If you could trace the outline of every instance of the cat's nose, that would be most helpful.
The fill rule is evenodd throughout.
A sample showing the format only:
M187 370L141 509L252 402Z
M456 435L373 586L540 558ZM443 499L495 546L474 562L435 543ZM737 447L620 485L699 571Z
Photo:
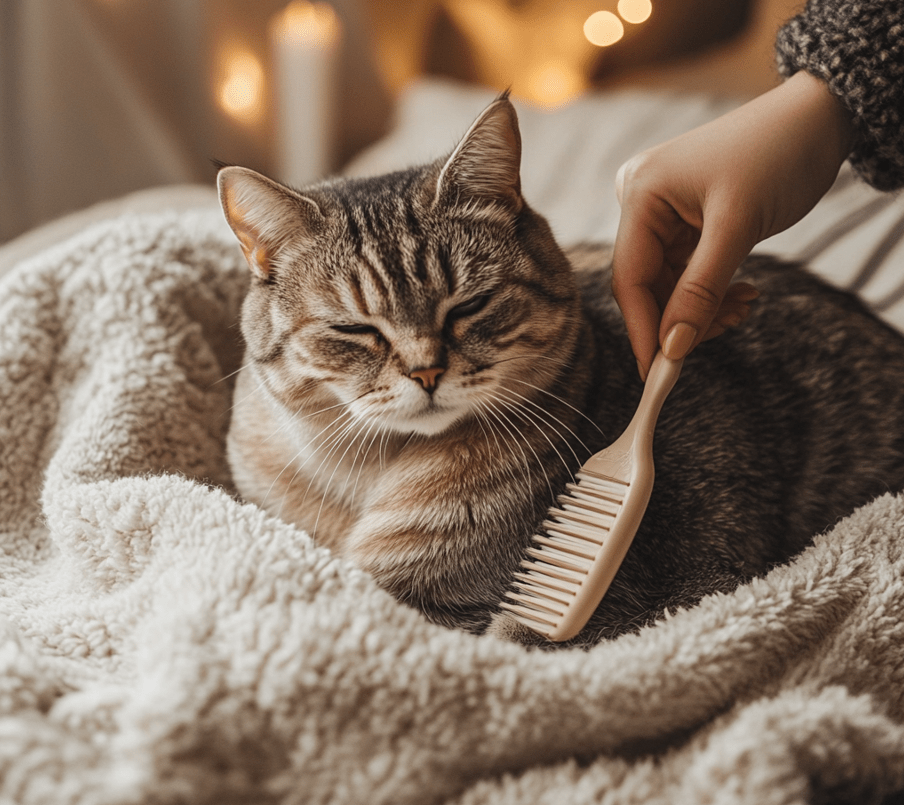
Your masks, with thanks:
M432 393L436 387L440 377L446 370L442 367L432 367L428 368L423 368L415 369L409 372L408 376L420 384L428 393Z

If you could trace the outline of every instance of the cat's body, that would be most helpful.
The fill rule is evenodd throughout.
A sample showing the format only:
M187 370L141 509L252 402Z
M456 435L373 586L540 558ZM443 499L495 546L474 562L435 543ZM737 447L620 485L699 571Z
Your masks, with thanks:
M483 113L448 161L376 179L334 182L297 195L240 168L221 173L221 199L255 275L242 316L248 354L238 381L228 452L241 495L310 531L316 539L370 571L386 589L440 623L481 631L494 619L493 629L530 639L496 610L533 532L578 465L617 437L628 423L643 390L619 312L609 292L608 252L595 246L571 250L572 269L542 219L522 201L518 180L519 143L514 113L504 97ZM657 478L650 505L627 558L595 616L576 642L593 642L645 624L668 608L692 604L711 591L729 589L797 553L813 535L878 494L904 486L904 341L854 300L794 268L756 257L740 273L762 293L748 322L692 352L660 416L654 448Z

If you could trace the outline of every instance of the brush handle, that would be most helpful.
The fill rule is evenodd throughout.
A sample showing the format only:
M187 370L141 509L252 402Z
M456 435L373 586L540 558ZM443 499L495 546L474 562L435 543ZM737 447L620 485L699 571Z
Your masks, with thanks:
M641 437L651 445L656 423L663 404L674 386L680 374L684 359L670 360L660 350L655 357L646 381L640 402L628 429L635 437Z
M589 459L581 469L600 476L617 479L624 482L631 482L648 475L651 486L653 477L652 454L653 435L660 410L666 398L676 382L684 360L669 360L660 350L655 358L645 384L641 400L628 426L615 442Z

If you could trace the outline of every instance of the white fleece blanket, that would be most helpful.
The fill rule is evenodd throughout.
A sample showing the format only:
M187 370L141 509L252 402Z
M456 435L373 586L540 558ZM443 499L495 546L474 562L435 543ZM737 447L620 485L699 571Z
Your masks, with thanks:
M97 226L17 267L0 286L0 803L317 803L388 804L739 803L867 802L904 784L904 499L887 496L855 513L790 565L727 596L716 596L653 627L589 651L546 653L434 627L378 589L368 577L316 547L306 535L231 497L223 444L231 404L229 375L239 364L235 319L246 279L238 248L213 209L179 216L133 216Z

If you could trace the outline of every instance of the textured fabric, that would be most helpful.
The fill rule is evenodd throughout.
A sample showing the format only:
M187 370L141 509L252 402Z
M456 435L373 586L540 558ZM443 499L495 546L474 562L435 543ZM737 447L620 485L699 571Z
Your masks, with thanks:
M18 266L0 287L0 802L97 805L119 803L233 802L374 805L593 803L742 803L865 802L904 786L904 498L885 496L850 516L791 564L728 595L717 595L646 630L591 650L547 653L436 627L377 588L370 578L315 546L307 535L231 498L223 445L239 351L234 324L248 272L216 209L192 213L128 217L98 225Z
M787 23L779 32L776 45L779 70L787 76L802 69L823 80L853 115L858 138L850 158L857 172L874 187L886 191L904 186L904 4L899 0L810 0L802 13Z

